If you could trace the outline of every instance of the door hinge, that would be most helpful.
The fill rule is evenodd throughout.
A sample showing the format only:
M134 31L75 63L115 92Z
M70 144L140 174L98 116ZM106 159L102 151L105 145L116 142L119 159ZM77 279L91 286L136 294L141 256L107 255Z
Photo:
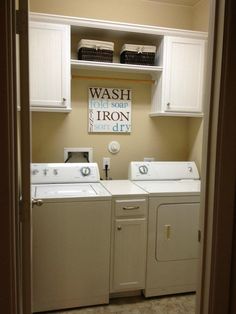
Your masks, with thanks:
M201 232L202 231L198 230L198 242L201 242Z

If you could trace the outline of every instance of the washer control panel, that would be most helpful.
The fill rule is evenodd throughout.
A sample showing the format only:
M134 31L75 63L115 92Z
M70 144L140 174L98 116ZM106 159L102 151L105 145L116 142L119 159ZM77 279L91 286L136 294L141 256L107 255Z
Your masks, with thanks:
M71 183L94 182L99 182L100 178L99 171L97 163L39 163L32 163L31 166L31 184L38 184L43 183L41 184L52 183Z

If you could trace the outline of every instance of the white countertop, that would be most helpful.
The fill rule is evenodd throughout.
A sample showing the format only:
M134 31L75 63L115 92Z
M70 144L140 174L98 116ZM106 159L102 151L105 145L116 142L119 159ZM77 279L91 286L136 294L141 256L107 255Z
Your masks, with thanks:
M128 180L103 180L105 181L100 181L102 185L106 188L111 195L115 196L119 196L140 195L146 196L149 194L142 189L130 181Z

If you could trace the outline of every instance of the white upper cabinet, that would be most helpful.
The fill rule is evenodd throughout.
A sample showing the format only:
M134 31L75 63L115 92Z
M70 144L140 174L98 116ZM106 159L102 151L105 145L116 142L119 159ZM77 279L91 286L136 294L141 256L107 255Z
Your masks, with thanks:
M157 103L153 106L157 116L158 115L201 116L203 111L202 105L203 99L204 69L205 45L206 41L201 39L197 39L167 36L164 39L164 58L163 71L159 93L159 99L156 99Z
M39 111L70 111L70 26L58 24L39 22L30 22L29 35L30 72L30 97L31 109Z

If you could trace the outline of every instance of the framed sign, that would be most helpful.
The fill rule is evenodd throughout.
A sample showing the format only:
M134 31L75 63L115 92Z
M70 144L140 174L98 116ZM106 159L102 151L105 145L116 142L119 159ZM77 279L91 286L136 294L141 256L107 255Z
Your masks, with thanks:
M131 100L132 96L131 89L117 88L91 87L89 87L89 91L88 126L88 132L99 132L122 133L131 133Z

